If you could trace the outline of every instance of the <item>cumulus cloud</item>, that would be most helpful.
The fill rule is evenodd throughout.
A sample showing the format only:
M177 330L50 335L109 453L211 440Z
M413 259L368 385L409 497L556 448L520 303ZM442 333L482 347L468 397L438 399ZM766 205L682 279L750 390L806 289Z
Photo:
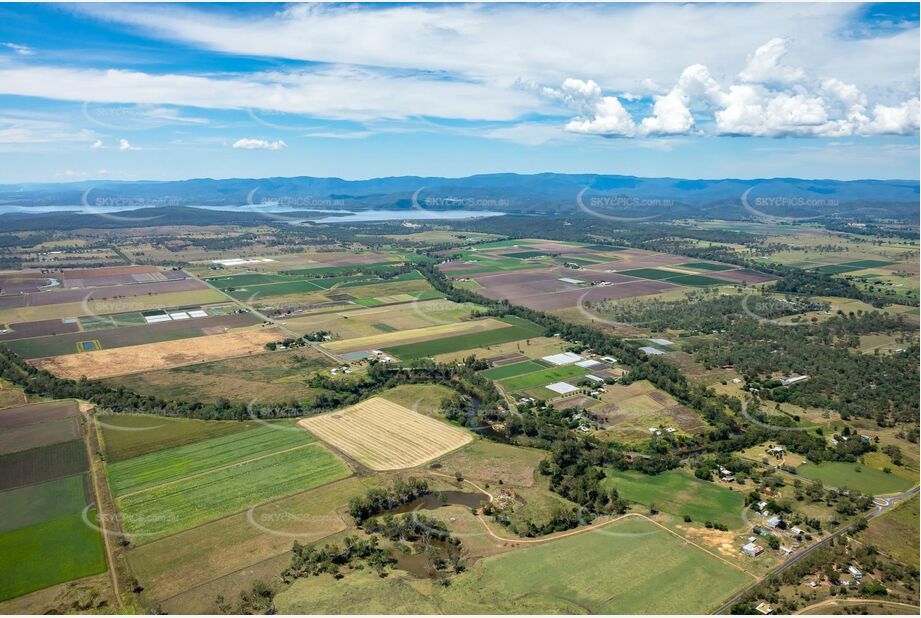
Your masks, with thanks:
M855 135L910 135L919 129L919 99L914 98L893 106L876 104L871 115L867 113L868 97L855 85L833 77L817 83L810 80L803 69L784 65L781 61L787 50L787 41L775 37L756 50L738 76L739 83L732 84L725 90L711 75L707 66L697 64L686 67L670 91L652 96L652 112L637 123L616 96L608 95L592 80L566 79L560 89L544 88L544 94L562 102L578 114L566 124L566 131L615 137L642 137L701 133L694 111L710 115L717 135L760 137L839 137Z
M91 148L92 149L103 149L106 147L105 146L102 140L97 139L92 143Z
M747 66L739 75L740 80L745 83L779 85L788 85L793 84L803 79L805 74L802 68L786 66L781 64L781 60L787 53L787 41L782 38L774 38L757 49L749 59Z
M287 144L283 140L270 141L262 139L242 138L233 143L232 147L235 149L262 150L279 150L287 147Z
M142 148L131 145L127 139L121 138L118 142L118 150L123 151L133 151L140 150Z

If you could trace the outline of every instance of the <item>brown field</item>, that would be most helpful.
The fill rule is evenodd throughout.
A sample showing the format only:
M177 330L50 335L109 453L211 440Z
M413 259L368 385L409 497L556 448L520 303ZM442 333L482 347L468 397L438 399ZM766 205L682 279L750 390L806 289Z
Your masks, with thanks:
M0 429L6 430L31 424L58 420L70 417L76 417L79 412L76 402L71 400L64 400L23 405L8 408L0 412Z
M299 424L335 448L375 471L394 470L418 466L467 444L472 440L471 434L379 397L375 397L340 411L302 419Z
M78 332L79 326L76 321L66 323L59 319L54 320L41 320L33 322L17 323L8 325L11 332L0 334L0 341L32 337L55 335Z
M135 265L130 266L117 266L86 269L71 269L65 270L62 274L63 279L66 283L73 279L78 279L107 276L126 275L159 272L158 268L153 266Z
M20 295L0 297L0 308L6 309L21 307L32 307L119 299L209 289L206 285L195 279L180 279L146 283L139 283L124 285L115 285L87 290L77 288L60 290L25 293Z
M265 352L264 344L284 339L286 335L277 328L266 328L134 346L39 359L30 362L34 365L59 376L76 379L82 376L93 379L217 360L237 356L243 356Z

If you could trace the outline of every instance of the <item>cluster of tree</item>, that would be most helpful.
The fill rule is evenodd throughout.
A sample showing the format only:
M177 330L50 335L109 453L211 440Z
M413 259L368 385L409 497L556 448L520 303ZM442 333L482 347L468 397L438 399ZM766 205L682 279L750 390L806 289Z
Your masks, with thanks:
M272 585L257 579L249 590L241 591L238 599L235 605L226 600L223 595L217 595L215 601L216 613L224 615L272 615L276 613L274 598L278 590Z
M850 417L877 418L884 424L891 419L903 422L916 421L919 402L917 385L919 377L917 361L919 347L911 342L910 326L900 317L874 311L857 315L838 315L817 324L805 324L795 327L743 318L729 327L716 339L701 341L688 350L707 368L731 366L745 377L746 389L755 389L760 397L778 402L789 402L804 407L826 408L839 412L844 420ZM903 334L907 342L905 351L892 354L865 354L851 350L859 344L859 336L872 333ZM786 387L773 375L801 374L810 376L808 380Z
M751 295L726 295L715 289L690 292L684 300L658 302L638 300L616 303L605 301L593 304L591 308L616 321L646 328L652 331L680 330L689 335L708 334L725 330L741 319L755 315L763 319L773 319L801 314L806 312L828 310L827 303L789 297L785 299L775 299L765 294Z
M356 522L358 526L362 526L364 522L377 515L391 510L401 505L409 503L418 498L431 493L428 483L425 479L410 477L405 480L397 479L388 487L373 488L367 491L365 495L351 498L349 502L349 514Z
M331 332L322 330L306 334L298 338L289 338L276 342L270 342L264 345L266 349L272 351L280 349L289 349L307 346L312 342L320 342L325 341L327 337L331 337Z
M395 562L388 551L380 546L380 539L374 534L363 540L354 535L348 535L343 541L343 545L326 544L321 547L314 545L305 545L295 541L293 546L291 563L282 575L284 581L289 582L295 579L319 575L324 573L339 577L344 569L352 569L366 565L382 576L387 566Z

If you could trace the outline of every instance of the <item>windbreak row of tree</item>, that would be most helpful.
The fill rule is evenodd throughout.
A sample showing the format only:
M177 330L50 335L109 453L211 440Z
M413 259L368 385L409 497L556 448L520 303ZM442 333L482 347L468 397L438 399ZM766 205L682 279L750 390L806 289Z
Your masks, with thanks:
M364 374L336 378L323 374L315 374L309 381L310 386L322 391L310 402L291 401L285 404L268 404L250 405L220 401L215 403L169 400L138 394L122 387L113 388L100 382L83 378L76 380L57 377L42 369L35 368L5 346L0 346L0 376L22 387L27 394L52 397L58 399L82 399L95 404L104 410L114 413L140 413L211 420L245 420L251 418L269 419L305 416L353 404L380 391L404 384L440 384L453 389L466 399L479 401L482 405L496 407L502 398L491 381L477 374L475 369L464 365L435 363L429 360L422 360L408 366L396 366L373 362Z

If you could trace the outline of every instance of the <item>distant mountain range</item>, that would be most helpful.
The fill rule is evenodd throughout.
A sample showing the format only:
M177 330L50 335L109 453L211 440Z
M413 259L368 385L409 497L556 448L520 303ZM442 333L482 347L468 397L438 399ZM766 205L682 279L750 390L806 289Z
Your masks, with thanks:
M575 214L581 210L620 215L653 214L662 218L709 217L732 219L752 218L753 211L779 217L803 217L888 218L914 221L918 218L919 182L914 180L837 180L782 178L747 180L734 179L702 180L605 175L544 173L535 175L493 174L457 178L404 176L359 180L307 177L248 179L197 179L178 181L85 181L76 183L0 185L0 206L64 206L123 207L202 206L249 209L259 205L286 206L299 210L339 210L358 211L370 209L484 210L526 214Z

